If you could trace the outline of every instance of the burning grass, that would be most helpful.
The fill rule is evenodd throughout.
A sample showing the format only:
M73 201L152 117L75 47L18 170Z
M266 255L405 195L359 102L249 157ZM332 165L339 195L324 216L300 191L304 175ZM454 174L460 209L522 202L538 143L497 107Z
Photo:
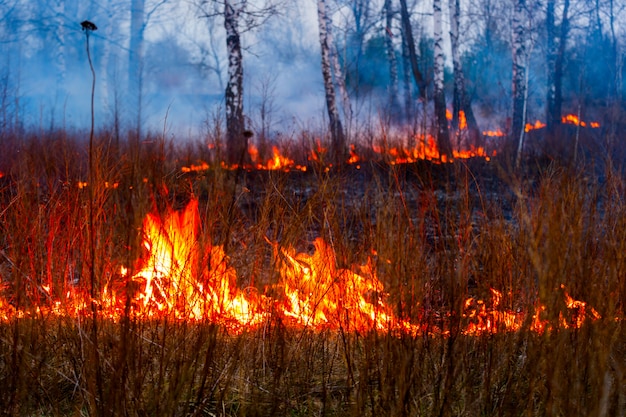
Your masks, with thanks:
M435 165L425 161L408 164L359 157L356 163L330 169L318 158L289 173L256 157L257 170L232 170L215 163L215 148L178 149L158 139L112 147L106 135L99 140L95 184L85 184L84 147L67 137L33 138L12 143L0 164L2 190L0 341L0 407L9 415L507 415L618 414L626 411L626 340L623 327L623 301L626 295L626 232L623 175L611 168L601 174L555 166L504 179L496 161L473 158L461 163ZM89 247L88 187L92 187L96 210L94 247ZM273 148L272 164L298 159L283 157Z

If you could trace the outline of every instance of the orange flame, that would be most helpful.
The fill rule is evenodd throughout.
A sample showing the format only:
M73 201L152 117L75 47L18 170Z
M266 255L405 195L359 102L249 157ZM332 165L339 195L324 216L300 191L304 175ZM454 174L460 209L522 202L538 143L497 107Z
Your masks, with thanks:
M415 335L423 334L425 329L444 336L449 334L446 323L439 329L422 323L414 323L396 316L386 302L387 294L370 257L364 265L340 267L334 248L319 237L313 241L313 253L304 253L273 243L279 292L277 297L248 295L236 286L237 275L222 247L201 242L198 202L194 199L180 213L170 209L164 217L148 213L143 224L145 255L137 263L134 272L122 267L119 275L138 288L136 292L117 292L107 284L97 300L91 300L85 291L72 286L58 299L54 299L54 288L47 284L38 286L38 290L48 302L45 307L38 305L31 311L17 309L0 297L0 320L7 321L13 318L48 314L76 317L88 314L93 302L103 317L118 321L124 313L126 301L130 301L132 316L141 319L167 317L187 321L210 320L235 332L261 325L274 315L293 327L363 332L374 330ZM529 331L540 333L554 329L580 328L584 323L601 319L600 313L586 303L572 298L561 284L566 309L559 314L558 323L541 318L547 308L538 302L533 313L503 307L504 293L492 288L490 302L470 296L463 304L461 333L468 336L519 331L529 322Z
M541 129L546 127L546 124L538 120L536 120L534 124L528 123L525 126L525 132L528 132L532 130Z

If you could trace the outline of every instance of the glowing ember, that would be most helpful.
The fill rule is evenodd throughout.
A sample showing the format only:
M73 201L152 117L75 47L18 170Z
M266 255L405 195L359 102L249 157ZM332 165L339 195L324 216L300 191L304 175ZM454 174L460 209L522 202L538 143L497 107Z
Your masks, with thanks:
M532 130L541 129L546 127L546 124L538 120L536 120L534 124L528 123L525 126L525 132L528 132Z
M561 121L565 124L571 124L583 127L587 127L587 123L581 120L580 119L577 115L572 114L569 114L562 116ZM591 128L599 128L601 123L593 121L595 122L590 122L589 124Z
M492 130L484 131L481 133L485 136L490 137L503 137L507 135L503 132L504 131L497 129L499 130Z

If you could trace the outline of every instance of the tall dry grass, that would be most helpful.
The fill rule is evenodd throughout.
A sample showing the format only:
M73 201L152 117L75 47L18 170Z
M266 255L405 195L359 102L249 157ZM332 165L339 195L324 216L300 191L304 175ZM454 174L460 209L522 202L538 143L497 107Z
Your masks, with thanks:
M201 160L216 163L220 155L203 144L174 145L157 136L116 142L106 131L97 136L94 191L96 263L89 264L88 192L81 184L87 177L85 140L77 133L55 132L8 137L0 162L1 270L2 300L18 309L49 305L68 291L88 292L92 267L99 294L106 289L129 297L137 289L119 273L120 266L132 267L142 254L141 227L145 214L183 208L192 196L198 199L202 224L198 245L224 245L241 287L252 297L276 292L277 272L268 240L307 251L313 238L320 236L333 246L340 267L364 263L371 256L395 314L424 326L423 335L300 329L289 327L276 316L239 334L210 322L181 322L169 317L143 321L128 314L130 303L120 322L41 312L33 317L2 320L0 326L0 410L7 415L127 415L131 416L192 415L435 415L439 416L528 415L624 415L626 411L626 340L622 318L626 291L625 175L613 168L528 165L526 173L511 175L498 170L498 162L473 161L437 166L428 163L398 166L370 161L329 171L312 163L306 173L228 171L218 167L198 173L182 173L180 167ZM531 331L529 318L520 331L468 336L460 332L470 319L463 314L467 297L489 299L490 287L503 292L502 308L531 313L540 300L554 329L541 334ZM592 305L603 318L576 329L558 329L559 313L567 317L562 284L571 296ZM219 141L218 130L208 140Z

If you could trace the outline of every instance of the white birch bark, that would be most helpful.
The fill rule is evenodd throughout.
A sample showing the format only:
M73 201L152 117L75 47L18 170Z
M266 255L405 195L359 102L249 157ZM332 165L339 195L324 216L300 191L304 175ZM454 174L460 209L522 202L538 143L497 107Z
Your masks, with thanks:
M442 11L441 4L441 0L433 0L433 24L434 46L434 66L433 70L434 94L434 101L437 124L437 142L441 156L451 157L451 152L447 122L444 86L444 70L445 60L443 47Z
M398 80L398 65L396 53L393 42L393 34L392 30L393 24L393 19L392 0L385 0L384 4L385 22L386 27L385 42L386 54L389 66L390 80L388 89L389 97L389 108L390 112L393 117L397 115L399 107L398 100L399 81Z
M326 13L326 33L332 67L332 71L334 75L334 79L338 87L342 102L342 107L345 121L350 122L352 118L352 110L349 96L347 90L343 73L339 59L336 44L335 44L332 32L332 22L328 13Z
M321 55L321 67L325 90L326 104L329 120L332 142L331 158L336 162L342 162L345 155L345 138L336 103L335 89L334 89L331 65L331 48L328 36L328 21L325 0L317 0L318 21Z
M511 41L513 62L512 69L512 89L513 111L511 125L511 142L517 154L516 159L519 160L522 149L524 130L524 121L526 89L526 40L525 17L524 9L525 7L525 0L513 0L514 9L512 21L512 43Z
M226 34L226 38L228 61L228 79L225 94L226 119L227 137L228 159L230 164L242 164L247 154L247 141L243 134L244 125L243 114L243 62L239 29L240 10L234 6L232 0L224 0L224 23Z

